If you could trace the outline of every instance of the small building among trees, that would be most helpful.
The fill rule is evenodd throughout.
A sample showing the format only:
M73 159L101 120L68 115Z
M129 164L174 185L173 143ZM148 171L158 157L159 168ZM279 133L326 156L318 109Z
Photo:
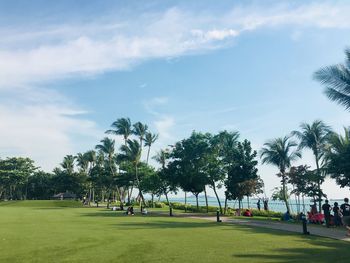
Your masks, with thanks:
M66 192L64 193L59 193L53 196L52 199L59 200L74 200L76 199L76 195L72 193Z

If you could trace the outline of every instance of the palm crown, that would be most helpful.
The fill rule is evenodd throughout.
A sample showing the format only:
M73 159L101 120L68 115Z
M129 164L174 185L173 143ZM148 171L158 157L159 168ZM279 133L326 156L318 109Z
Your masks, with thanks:
M286 169L291 166L291 162L299 158L301 158L301 154L299 150L292 149L299 145L290 139L290 137L286 136L282 138L277 138L272 140L265 143L263 149L262 147L261 153L262 163L266 163L274 165L279 167L281 173L284 173Z
M348 110L350 110L350 48L345 50L346 59L345 64L341 64L329 66L320 69L314 73L314 78L322 83L325 87L325 93L329 99L338 103L344 106Z

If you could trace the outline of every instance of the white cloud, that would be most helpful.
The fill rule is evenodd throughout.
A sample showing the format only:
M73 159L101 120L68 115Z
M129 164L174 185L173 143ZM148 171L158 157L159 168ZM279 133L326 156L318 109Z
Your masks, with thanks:
M89 147L87 143L84 145L84 139L97 141L101 133L93 122L83 118L86 112L75 108L60 100L53 103L50 99L40 98L39 102L37 97L35 102L23 98L22 95L28 97L32 95L28 92L16 97L16 103L12 100L5 101L0 104L0 147L1 157L18 155L33 158L39 166L46 170L50 170L58 164L66 154L74 154L79 150L87 150L82 147ZM73 140L73 136L78 136L80 140Z
M298 6L283 4L268 7L256 6L245 6L235 7L220 15L188 12L177 8L172 8L162 13L141 14L136 20L94 22L86 25L50 25L42 28L28 29L24 33L18 29L0 30L2 41L0 41L0 88L10 87L68 77L87 74L97 74L114 70L125 70L142 61L154 58L169 58L219 48L229 39L235 38L244 32L266 27L284 26L330 28L350 28L350 22L348 16L350 9L350 4L338 2L334 4L328 3L309 3Z
M45 82L47 86L52 81L72 77L101 74L108 71L129 70L135 65L144 61L157 58L172 59L177 57L219 48L227 44L244 32L270 27L293 26L294 30L301 30L306 27L329 28L350 28L348 16L350 12L350 4L345 2L328 2L320 4L316 2L297 6L285 4L267 7L261 6L239 6L218 14L207 12L197 12L185 11L178 8L171 8L166 11L138 15L132 19L114 19L119 16L102 20L97 20L88 24L43 24L34 28L24 25L20 27L0 28L0 88L2 97L0 101L0 147L2 154L17 154L33 156L42 165L50 169L61 160L62 156L79 148L79 142L75 143L74 136L94 138L94 140L102 134L96 127L95 123L85 118L85 111L57 93L53 95L45 89L29 88ZM171 131L175 124L175 118L161 114L155 110L155 106L166 105L168 98L158 97L145 104L149 112L158 117L154 124L160 136L159 144L173 139Z
M159 135L159 140L166 140L173 139L173 137L171 134L171 130L175 125L175 121L173 117L169 116L164 116L154 122L154 125Z

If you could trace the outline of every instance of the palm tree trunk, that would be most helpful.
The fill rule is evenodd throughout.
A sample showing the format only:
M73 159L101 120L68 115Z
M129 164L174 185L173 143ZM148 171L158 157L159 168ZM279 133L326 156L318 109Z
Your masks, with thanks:
M196 207L197 211L199 211L199 207L198 198L198 194L199 193L195 194L196 200Z
M315 155L316 161L317 175L317 179L318 195L319 212L320 214L322 210L322 202L321 185L321 177L319 165L318 156L317 154Z
M282 181L283 193L283 197L285 202L286 208L289 214L290 214L290 208L288 199L287 195L286 180L285 176L286 175L282 174Z
M206 203L206 213L210 212L209 211L208 205L208 201L206 189L206 186L204 186L205 199Z
M212 185L213 190L217 199L219 206L221 216L223 213L222 207L219 196L218 195L216 190L215 181Z
M151 146L149 146L148 149L146 162L148 165L149 159L149 158Z

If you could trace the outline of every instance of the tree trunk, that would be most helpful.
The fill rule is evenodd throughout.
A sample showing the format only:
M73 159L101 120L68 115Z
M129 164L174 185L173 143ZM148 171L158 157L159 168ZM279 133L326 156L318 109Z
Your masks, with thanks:
M227 197L225 194L225 202L224 209L224 213L226 216L227 208Z
M185 214L187 211L187 193L185 190Z
M166 200L169 206L170 206L170 205L168 197L167 192L163 193L165 194Z
M133 187L134 181L132 185L130 188L129 190L128 188L128 204L130 205L131 204L131 200L133 189Z
M208 201L206 189L206 186L204 186L205 199L206 203L206 213L210 212L209 211L208 205Z
M284 174L282 174L282 181L283 193L283 197L285 202L286 208L289 214L290 214L290 208L288 199L287 194L286 183L286 179Z
M249 196L247 194L247 203L248 209L250 209Z
M107 201L107 209L109 209L110 203L110 194L108 190Z
M220 199L217 193L215 183L211 186L214 186L212 188L217 199L220 211L221 216L223 213L223 212L221 204Z
M149 146L148 149L146 162L148 165L149 159L149 158L151 146Z
M196 205L197 213L199 211L199 207L198 198L198 194L195 194L196 200Z
M316 161L317 175L317 179L318 195L319 212L320 214L322 210L322 203L321 186L321 175L320 171L318 158L318 154L315 155Z
M89 193L88 204L90 207L91 199L92 192L91 187L91 183L89 187Z
M239 207L238 212L238 216L241 216L241 204L242 200L241 199L237 200L239 201Z
M151 197L151 201L152 199L151 203L152 201L152 208L154 208L154 194L152 192Z

